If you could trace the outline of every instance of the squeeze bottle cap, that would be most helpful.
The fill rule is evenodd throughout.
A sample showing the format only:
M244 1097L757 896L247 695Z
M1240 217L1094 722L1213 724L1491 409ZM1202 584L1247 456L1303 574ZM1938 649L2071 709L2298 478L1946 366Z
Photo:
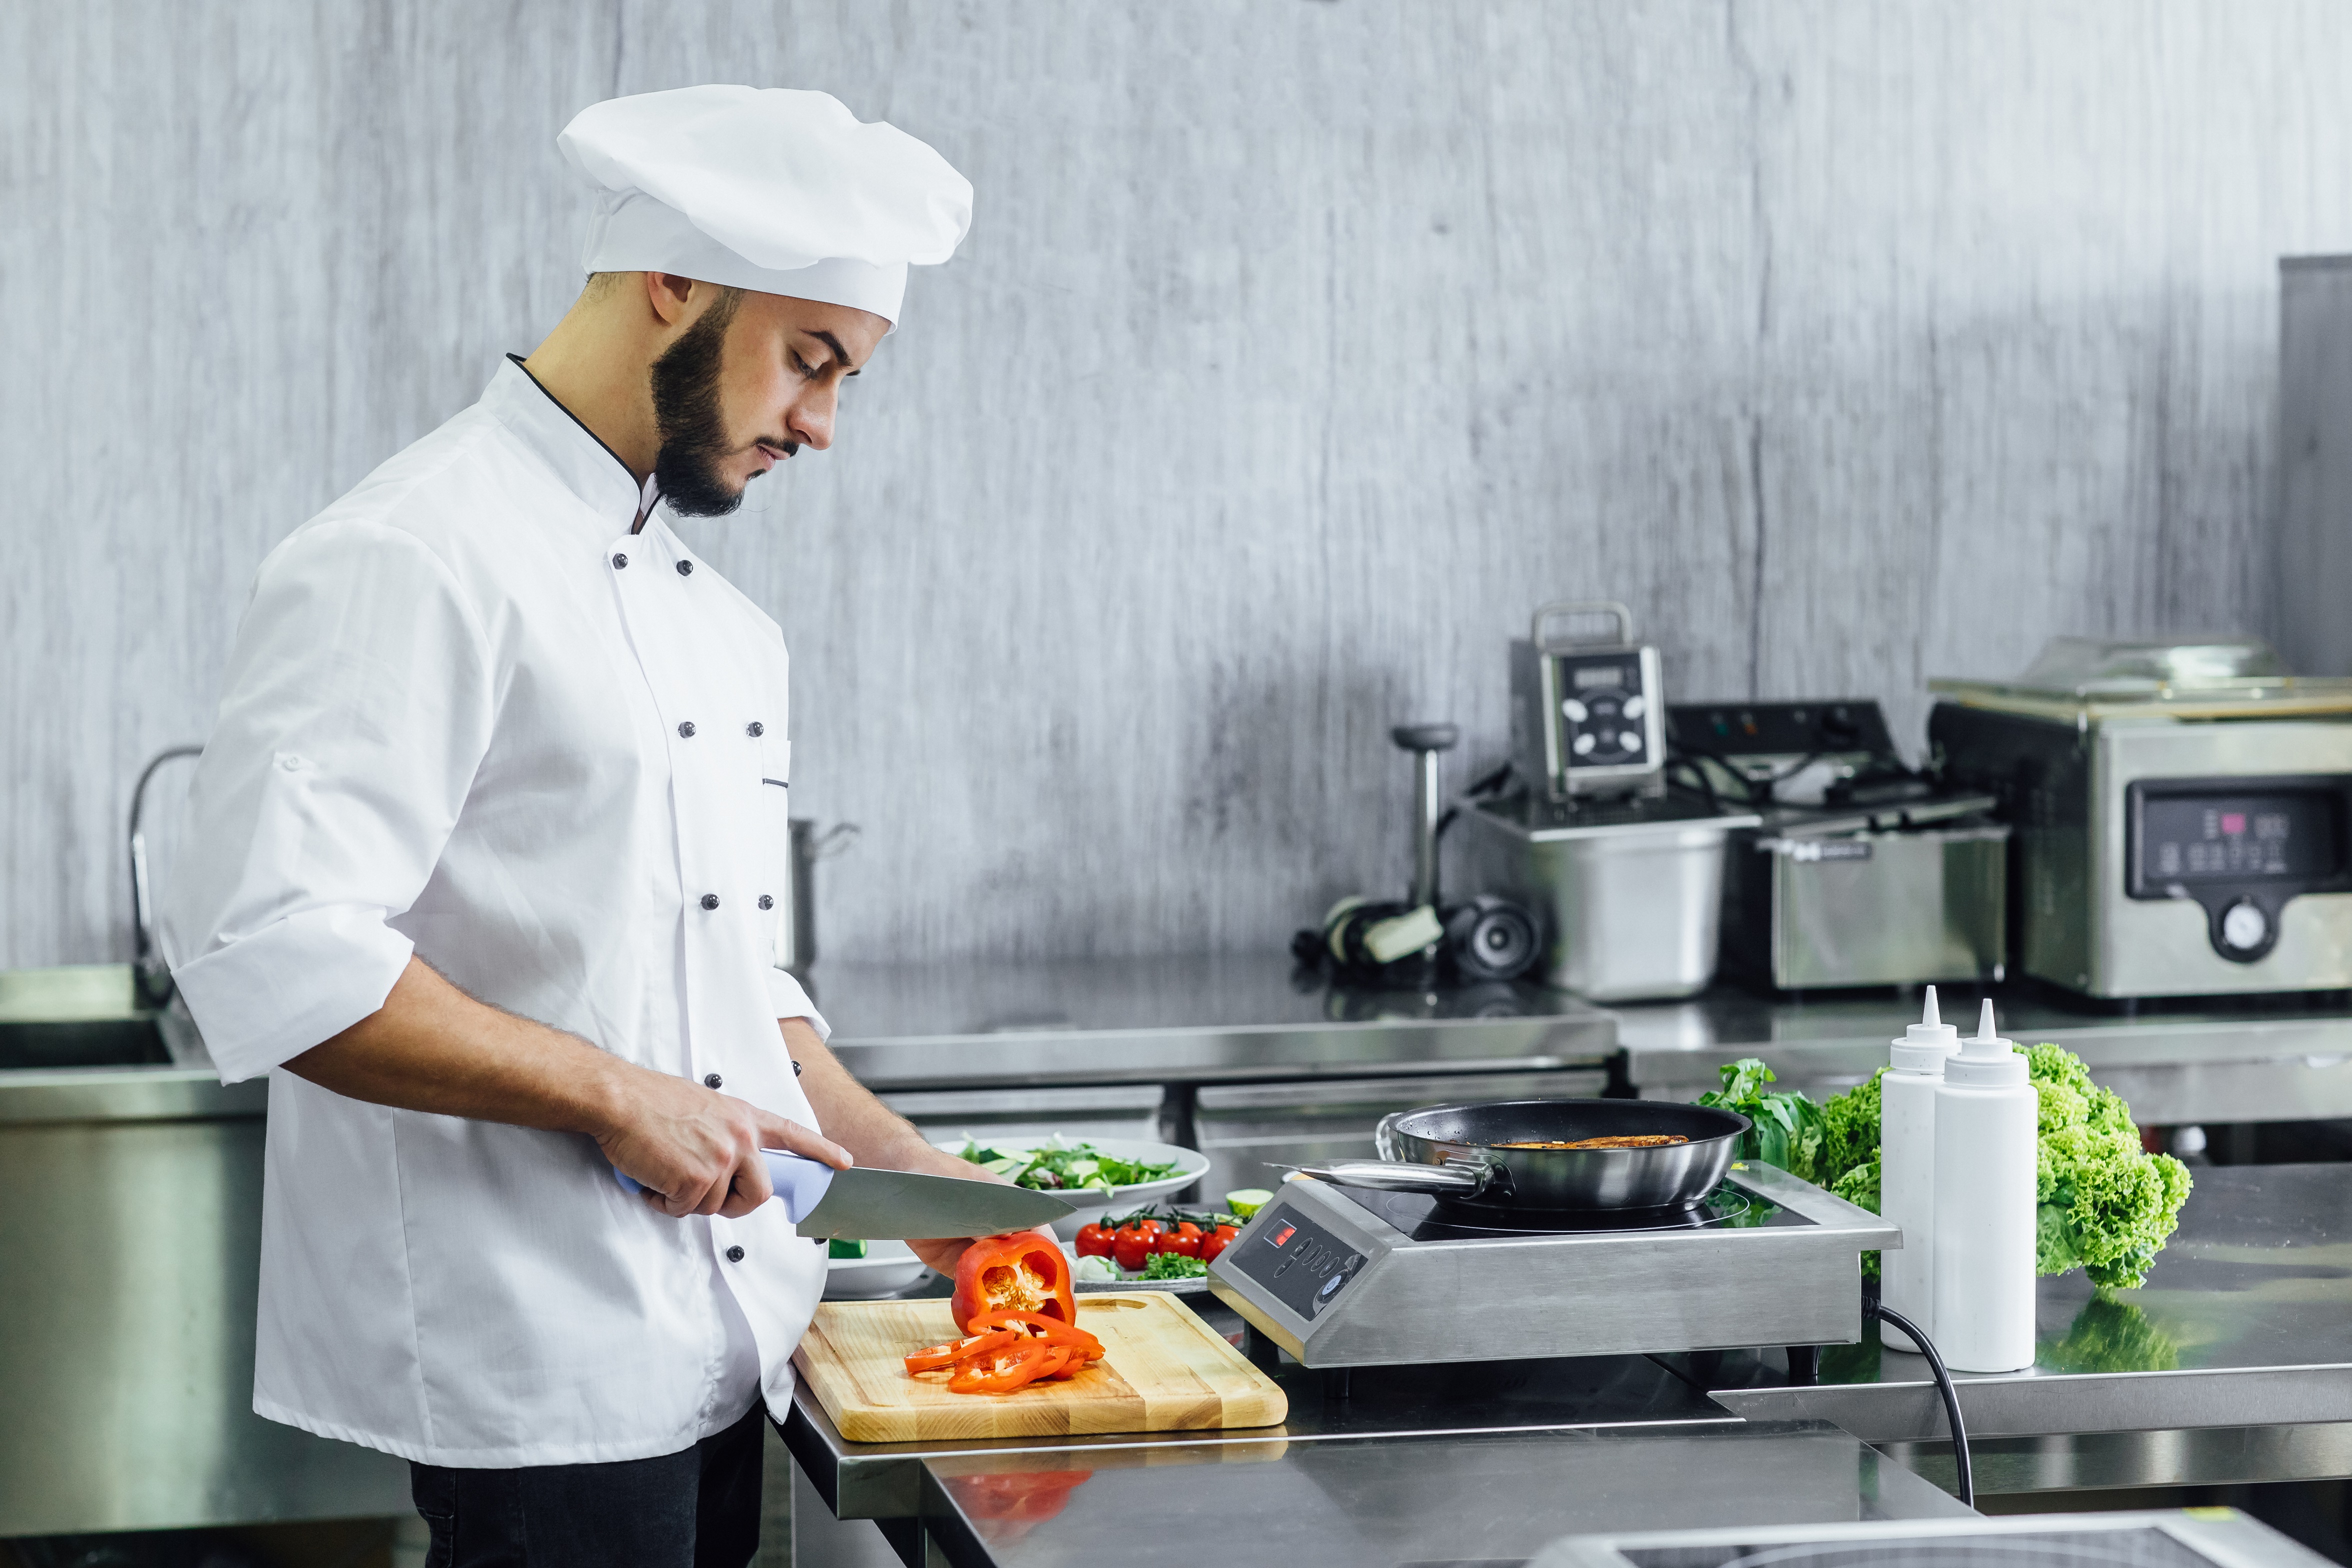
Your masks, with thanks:
M2026 1084L2029 1077L2027 1058L2015 1051L2012 1042L1996 1036L1993 1005L1989 998L1983 1003L1978 1034L1964 1041L1960 1052L1945 1062L1945 1082L1979 1087L2008 1087Z
M1927 987L1922 1022L1907 1026L1906 1037L1891 1042L1890 1064L1895 1070L1927 1074L1940 1074L1948 1058L1960 1049L1960 1040L1956 1028L1940 1021L1936 989L1931 984Z

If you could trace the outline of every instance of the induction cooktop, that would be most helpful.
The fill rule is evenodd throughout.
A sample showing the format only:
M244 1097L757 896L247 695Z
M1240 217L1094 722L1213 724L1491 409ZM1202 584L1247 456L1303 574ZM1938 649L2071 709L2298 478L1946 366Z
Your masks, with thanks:
M1861 1338L1859 1255L1901 1244L1898 1228L1777 1168L1743 1163L1708 1199L1685 1210L1561 1215L1474 1206L1418 1194L1349 1188L1306 1176L1291 1178L1210 1268L1209 1289L1267 1337L1307 1366L1368 1365L1853 1342Z

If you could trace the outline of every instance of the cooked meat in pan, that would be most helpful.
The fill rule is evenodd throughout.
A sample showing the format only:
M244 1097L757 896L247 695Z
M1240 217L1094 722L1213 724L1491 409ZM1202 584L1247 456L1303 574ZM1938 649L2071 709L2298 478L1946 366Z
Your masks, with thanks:
M1495 1143L1489 1147L1510 1150L1579 1150L1650 1148L1686 1143L1690 1141L1686 1136L1675 1134L1647 1134L1603 1136L1567 1142L1533 1141Z

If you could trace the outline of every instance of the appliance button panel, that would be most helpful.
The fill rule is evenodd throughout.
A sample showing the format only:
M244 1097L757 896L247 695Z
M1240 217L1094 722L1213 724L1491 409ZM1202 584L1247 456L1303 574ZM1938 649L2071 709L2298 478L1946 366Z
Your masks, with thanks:
M1554 654L1556 689L1563 694L1559 705L1570 767L1622 767L1645 763L1647 745L1642 720L1650 710L1649 695L1644 689L1641 653L1637 650L1613 650L1601 652Z
M1263 1287L1302 1320L1312 1320L1339 1297L1345 1285L1367 1261L1364 1256L1286 1203L1264 1215L1250 1235L1227 1253L1236 1271Z

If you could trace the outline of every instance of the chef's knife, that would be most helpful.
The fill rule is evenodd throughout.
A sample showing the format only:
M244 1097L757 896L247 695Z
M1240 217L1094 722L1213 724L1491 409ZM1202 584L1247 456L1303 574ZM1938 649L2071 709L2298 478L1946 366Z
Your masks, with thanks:
M1033 1227L1069 1216L1069 1204L1050 1194L1003 1184L876 1168L837 1170L820 1162L777 1151L762 1151L774 1191L800 1235L805 1237L877 1240L987 1236ZM615 1181L632 1194L643 1191L641 1184L614 1167Z

